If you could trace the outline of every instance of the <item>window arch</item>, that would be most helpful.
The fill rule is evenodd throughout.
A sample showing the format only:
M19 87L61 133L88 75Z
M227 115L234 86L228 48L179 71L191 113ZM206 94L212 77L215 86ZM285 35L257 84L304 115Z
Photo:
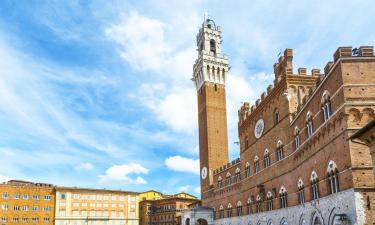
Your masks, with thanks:
M336 163L332 160L330 160L328 164L327 171L328 180L328 185L331 192L331 194L337 193L339 190L339 186L338 171Z
M231 185L231 174L228 172L226 175L226 185Z
M306 124L307 134L307 138L311 137L314 131L313 126L313 119L312 114L310 111L307 113L306 120Z
M237 204L237 216L242 216L243 214L242 208L242 204L241 201L238 201Z
M279 161L283 159L284 157L284 146L281 140L280 139L277 143L276 153L277 159L277 161Z
M230 202L227 207L227 217L232 217L232 206Z
M319 198L319 182L317 174L314 170L311 174L310 178L311 184L312 195L312 199L315 200Z
M262 199L259 194L258 194L256 198L256 209L257 213L259 213L263 211L262 206Z
M271 164L270 154L268 149L265 149L264 156L264 167L266 168L270 166Z
M299 148L300 144L300 131L298 127L296 125L294 132L294 140L295 150L297 150Z
M279 191L280 203L281 208L286 208L288 205L287 196L287 192L285 187L283 186L282 185Z
M219 188L223 187L222 186L222 178L223 177L219 176L217 182L218 189Z
M298 181L297 185L298 189L298 200L299 204L301 204L305 203L305 199L304 186L303 180L300 178Z
M322 96L321 103L322 110L323 114L323 120L324 122L328 120L330 117L332 113L331 106L330 95L328 91L324 91Z
M259 166L259 160L258 156L255 156L254 159L254 172L257 173L258 173L260 169Z
M248 162L246 162L245 169L245 177L249 177L250 175L250 163Z
M240 168L236 168L235 173L236 181L238 184L241 180L241 172Z
M268 194L266 196L267 202L267 210L269 211L273 210L273 195L271 191L270 191L266 193Z

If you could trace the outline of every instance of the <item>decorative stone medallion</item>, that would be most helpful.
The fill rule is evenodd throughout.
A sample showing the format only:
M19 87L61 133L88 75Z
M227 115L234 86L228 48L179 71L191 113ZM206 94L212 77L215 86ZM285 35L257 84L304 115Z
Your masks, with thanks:
M254 130L254 134L257 139L258 139L262 136L264 129L264 121L262 118L258 120L255 126Z

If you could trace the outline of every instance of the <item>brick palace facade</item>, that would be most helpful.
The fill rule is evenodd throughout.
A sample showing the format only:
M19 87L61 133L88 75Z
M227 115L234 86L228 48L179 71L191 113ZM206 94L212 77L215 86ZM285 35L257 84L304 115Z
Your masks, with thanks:
M206 19L202 25L197 36L198 58L194 65L193 79L196 86L198 99L199 137L201 174L202 214L194 219L204 218L208 224L228 225L321 224L375 224L375 187L372 162L368 146L350 139L353 134L375 118L375 59L372 47L364 46L358 48L346 47L339 47L322 72L318 69L314 69L308 74L305 68L299 68L295 74L293 66L293 50L287 48L274 66L275 80L253 105L245 102L238 111L238 132L240 143L240 157L228 163L227 125L226 116L225 83L228 70L228 58L220 53L221 29L210 19ZM190 221L197 215L199 209L185 212L183 219Z

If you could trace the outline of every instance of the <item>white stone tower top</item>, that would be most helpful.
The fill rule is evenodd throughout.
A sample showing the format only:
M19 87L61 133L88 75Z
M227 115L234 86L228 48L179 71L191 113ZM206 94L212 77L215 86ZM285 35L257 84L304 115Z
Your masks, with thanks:
M198 50L198 58L195 62L193 69L193 77L192 79L195 83L196 89L199 90L205 82L210 82L225 85L226 77L228 70L228 60L227 56L221 54L221 42L222 44L221 35L221 27L217 26L213 20L209 18L206 18L203 23L196 38Z

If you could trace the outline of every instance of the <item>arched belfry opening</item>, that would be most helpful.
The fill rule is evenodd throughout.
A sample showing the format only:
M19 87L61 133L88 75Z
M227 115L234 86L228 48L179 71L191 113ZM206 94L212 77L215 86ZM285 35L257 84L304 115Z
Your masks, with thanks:
M185 225L190 225L190 218L187 218L185 221Z
M208 225L208 224L207 220L201 218L199 219L198 219L195 225Z
M216 41L213 39L211 39L210 42L210 51L213 56L216 56Z

